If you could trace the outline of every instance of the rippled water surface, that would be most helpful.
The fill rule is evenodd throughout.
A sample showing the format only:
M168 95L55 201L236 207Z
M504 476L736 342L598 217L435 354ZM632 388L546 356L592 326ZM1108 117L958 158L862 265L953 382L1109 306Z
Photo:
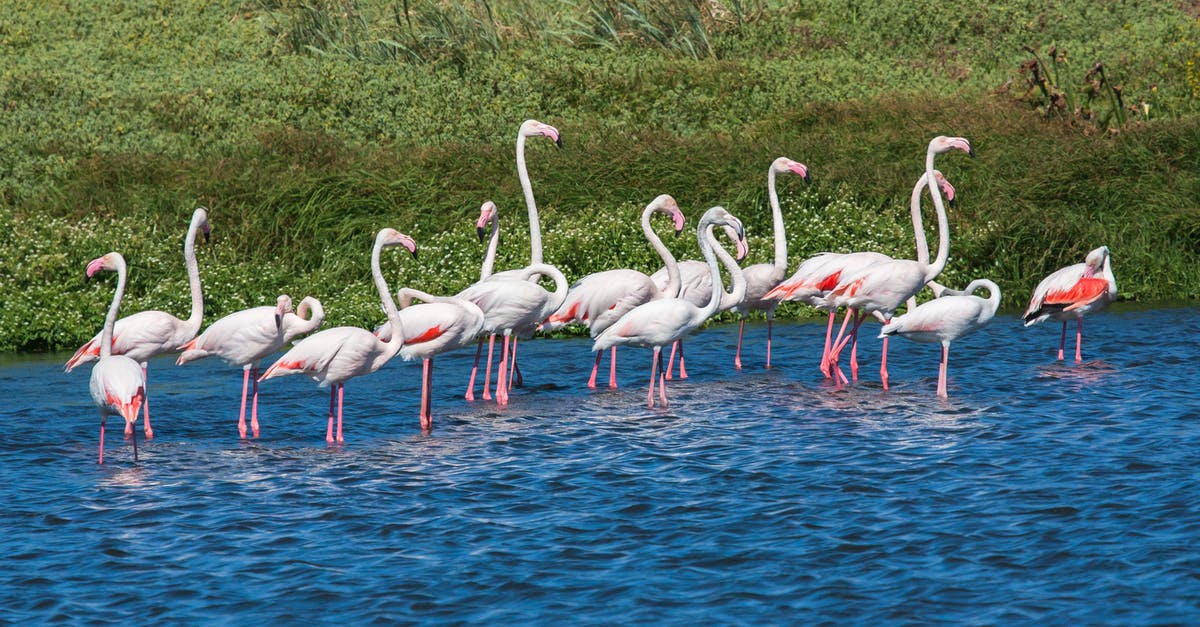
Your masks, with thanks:
M263 384L261 439L239 443L235 426L241 373L212 360L176 367L170 359L152 361L149 378L155 439L141 444L138 464L117 420L110 421L106 465L95 464L99 420L88 393L88 368L64 375L61 354L0 363L5 428L0 433L0 518L0 619L171 622L200 620L363 623L373 621L772 623L813 622L1140 623L1200 621L1200 423L1196 397L1197 308L1105 311L1086 324L1084 364L1054 362L1058 326L1021 327L1010 314L952 349L950 400L935 398L938 347L893 340L890 392L879 385L876 340L864 341L863 381L839 390L824 381L815 366L824 327L786 323L776 326L776 369L760 369L765 324L749 326L747 369L731 368L736 326L710 328L688 341L689 380L670 382L668 411L644 408L649 350L623 350L619 391L583 389L591 360L585 340L535 340L520 347L526 383L507 407L461 399L471 352L447 355L436 362L435 431L425 436L417 428L420 364L398 362L346 386L346 445L331 448L323 442L328 394L298 376Z

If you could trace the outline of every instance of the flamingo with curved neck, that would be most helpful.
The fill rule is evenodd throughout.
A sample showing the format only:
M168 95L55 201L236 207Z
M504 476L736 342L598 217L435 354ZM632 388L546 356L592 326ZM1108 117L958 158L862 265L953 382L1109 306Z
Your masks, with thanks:
M1067 322L1072 319L1077 320L1077 329L1075 359L1076 363L1082 362L1081 352L1083 316L1102 309L1115 300L1117 295L1117 286L1111 266L1110 252L1107 246L1101 246L1089 252L1083 263L1071 265L1054 272L1042 280L1035 289L1027 309L1022 317L1027 327L1051 318L1063 322L1057 360L1063 360L1066 337Z
M100 334L99 355L90 377L90 393L100 412L99 464L104 462L104 440L106 419L111 412L122 416L132 436L134 461L137 462L137 441L136 432L133 428L137 420L139 410L145 400L145 377L143 369L137 362L126 356L112 354L112 337L126 283L126 262L119 252L111 252L101 257L93 260L87 265L86 276L90 278L100 270L114 271L118 274L117 285Z

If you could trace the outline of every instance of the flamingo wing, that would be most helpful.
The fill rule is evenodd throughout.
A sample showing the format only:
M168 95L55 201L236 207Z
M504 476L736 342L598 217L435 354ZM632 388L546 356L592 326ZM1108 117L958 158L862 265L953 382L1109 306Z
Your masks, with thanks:
M482 330L485 317L479 308L468 302L462 304L445 302L415 304L400 311L401 325L404 331L404 345L399 353L406 360L417 358L427 358L462 346L474 340Z
M1104 279L1089 277L1087 264L1080 263L1061 268L1044 278L1035 289L1028 306L1022 317L1027 326L1038 323L1054 314L1075 309L1085 305L1099 298L1107 291L1108 285Z

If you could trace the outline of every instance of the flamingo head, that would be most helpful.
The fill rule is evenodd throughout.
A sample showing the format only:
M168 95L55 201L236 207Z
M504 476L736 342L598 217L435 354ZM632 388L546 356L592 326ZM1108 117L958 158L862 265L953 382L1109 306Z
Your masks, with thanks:
M519 135L524 137L537 136L543 136L550 137L560 149L564 146L558 129L550 125L531 119L526 121L520 126Z
M1110 254L1110 252L1107 246L1101 246L1089 252L1085 259L1085 263L1088 267L1088 271L1089 276L1100 270L1103 265Z
M929 143L929 150L936 154L948 152L955 149L964 151L971 157L975 156L973 149L967 139L960 137L937 136Z
M111 252L89 262L86 268L86 277L90 278L101 270L116 271L125 264L124 260L120 253L115 252Z
M292 312L292 302L291 297L285 294L278 296L276 310L274 317L277 331L282 328L282 322L285 315Z
M193 212L192 222L197 225L197 227L202 235L206 244L210 242L210 226L208 220L207 208L199 207Z
M317 326L321 323L325 316L321 302L314 297L306 296L296 309L296 315L302 319L310 321L317 320Z
M669 215L672 219L675 229L675 234L677 238L684 228L685 222L685 218L678 206L677 202L670 194L663 194L656 197L648 206L655 211Z
M415 241L409 236L391 228L385 228L380 231L377 236L377 243L383 247L400 245L407 249L416 259L417 253Z
M480 214L476 224L477 234L481 243L486 239L486 227L491 223L498 220L498 211L494 202L489 200L484 202L481 207Z
M801 163L785 157L779 157L772 163L772 169L777 173L782 173L790 171L798 175L807 183L812 183L808 171L808 167Z
M955 189L939 170L934 170L934 174L937 185L941 190L947 201L948 206L952 208L956 207L955 196Z
M737 260L743 259L749 250L745 240L745 230L741 221L722 207L714 206L705 212L698 226L698 231L703 232L710 226L719 224L727 227L726 232L737 244L738 251Z
M739 261L743 260L748 254L748 243L744 236L740 236L737 230L729 225L724 225L723 229L727 237L736 244L735 259Z

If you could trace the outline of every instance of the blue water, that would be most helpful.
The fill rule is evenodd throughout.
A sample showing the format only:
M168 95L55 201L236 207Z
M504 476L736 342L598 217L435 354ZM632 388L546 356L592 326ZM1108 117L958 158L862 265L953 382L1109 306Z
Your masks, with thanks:
M0 434L0 621L71 621L335 623L468 621L494 623L808 623L812 622L1095 623L1197 622L1200 618L1200 422L1194 383L1200 343L1192 332L1200 309L1105 311L1086 324L1085 364L1054 363L1058 326L1021 327L1010 314L952 349L950 400L935 398L938 347L893 340L891 392L878 385L876 340L864 341L864 380L839 391L814 369L824 327L816 324L778 324L774 370L760 369L764 324L750 325L746 371L731 369L736 326L711 327L688 342L690 380L669 383L670 410L645 409L647 350L624 350L619 391L582 389L591 361L585 340L536 340L520 347L527 386L505 407L460 398L471 352L448 355L436 363L435 431L423 436L417 422L420 366L400 361L346 386L346 445L330 448L324 441L326 393L298 376L263 386L261 439L239 443L235 427L241 373L212 360L177 368L168 358L151 362L150 387L155 438L142 444L137 465L115 419L110 421L106 465L95 464L98 420L87 391L88 372L61 373L62 354L0 363L0 382L7 395Z

